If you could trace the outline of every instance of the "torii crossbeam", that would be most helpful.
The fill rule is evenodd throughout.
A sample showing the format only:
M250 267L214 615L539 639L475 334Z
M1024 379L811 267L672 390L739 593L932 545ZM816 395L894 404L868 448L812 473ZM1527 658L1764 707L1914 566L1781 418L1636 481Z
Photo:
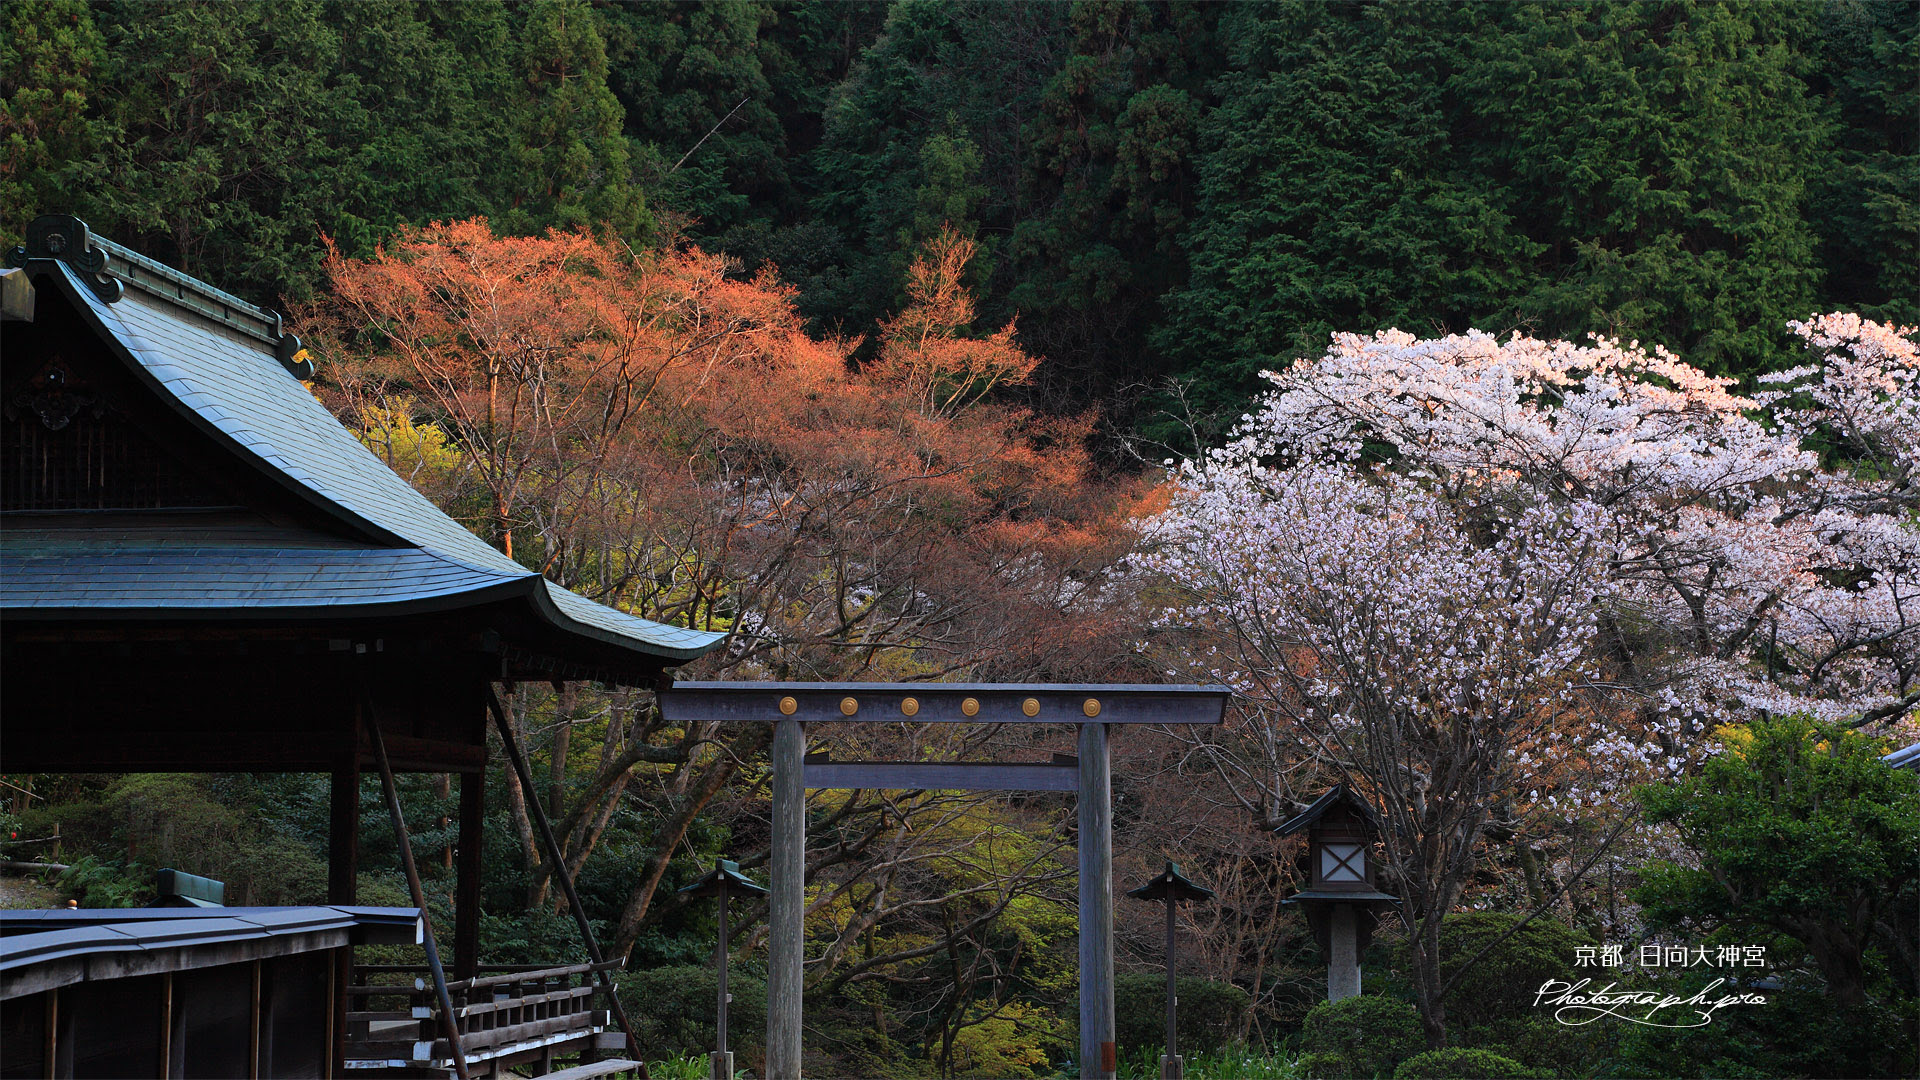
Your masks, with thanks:
M706 682L677 684L661 693L662 714L671 722L770 722L774 724L767 1046L767 1080L800 1080L804 921L805 790L809 788L924 788L948 790L1076 790L1078 795L1080 1065L1083 1080L1111 1080L1117 1070L1113 990L1112 825L1108 729L1113 724L1219 724L1231 691L1221 686L1118 684L802 683ZM1072 723L1078 727L1078 760L1057 755L1052 763L832 762L823 755L807 759L803 725L830 722Z

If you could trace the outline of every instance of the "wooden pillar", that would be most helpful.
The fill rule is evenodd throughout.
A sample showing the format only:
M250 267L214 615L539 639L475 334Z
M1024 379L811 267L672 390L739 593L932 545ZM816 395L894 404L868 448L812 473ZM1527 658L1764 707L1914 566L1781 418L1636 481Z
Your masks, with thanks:
M457 831L454 960L454 979L463 980L477 977L480 957L479 927L481 910L481 868L484 844L485 768L476 772L459 774L459 818Z
M1079 828L1079 1002L1081 1077L1085 1080L1111 1080L1118 1068L1115 1041L1111 824L1112 818L1107 724L1095 722L1080 724L1078 744L1079 762L1078 824Z
M360 725L356 708L356 716L348 731L348 749L331 774L330 799L328 877L328 903L338 905L354 905L357 898L357 865L359 826L359 803L361 776L359 757ZM352 982L352 947L333 950L332 985L335 989L330 1006L331 1049L328 1076L339 1077L345 1072L347 1026L346 1021L347 997L343 989Z
M1361 978L1358 951L1358 921L1355 905L1346 903L1333 904L1329 920L1328 1001L1336 1001L1359 995Z
M337 765L331 775L328 876L328 903L338 905L353 905L356 899L359 816L360 770L357 750ZM357 748L358 734L356 729L354 739Z
M805 741L803 724L789 717L776 722L772 754L772 818L769 917L768 1017L766 1040L766 1075L769 1080L799 1080L801 1073L801 1023L804 946L805 799L804 774Z

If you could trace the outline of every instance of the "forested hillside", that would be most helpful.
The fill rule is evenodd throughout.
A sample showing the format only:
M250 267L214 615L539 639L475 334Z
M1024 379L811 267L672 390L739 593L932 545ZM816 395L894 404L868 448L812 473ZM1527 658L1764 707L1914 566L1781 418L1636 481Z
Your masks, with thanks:
M904 304L904 271L914 249L948 224L980 245L968 275L985 325L1017 319L1020 342L1046 360L1020 393L1047 412L1101 409L1111 431L1173 436L1172 412L1214 433L1243 410L1263 368L1322 349L1331 330L1508 331L1662 341L1715 373L1746 375L1788 362L1784 320L1839 307L1895 322L1920 320L1920 8L1897 0L1819 0L1783 4L933 3L369 3L328 0L236 5L53 0L7 5L1 43L4 237L41 211L75 211L103 233L262 302L311 295L328 238L347 256L367 256L400 225L485 216L507 235L588 226L639 245L693 243L736 259L739 276L777 265L815 331L863 335Z

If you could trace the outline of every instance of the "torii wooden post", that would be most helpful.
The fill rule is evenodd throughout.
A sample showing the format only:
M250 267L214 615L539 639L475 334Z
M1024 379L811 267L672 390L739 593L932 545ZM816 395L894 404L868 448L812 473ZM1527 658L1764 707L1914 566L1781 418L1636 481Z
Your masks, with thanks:
M1080 1074L1084 1080L1111 1080L1117 1072L1113 991L1113 911L1109 729L1114 724L1220 724L1231 691L1217 686L910 683L679 683L661 693L662 712L671 723L773 721L773 794L766 1077L770 1080L800 1080L805 906L805 793L808 788L1075 791L1078 796L1079 852ZM963 762L837 762L804 753L806 723L853 722L1072 723L1078 726L1078 758L1041 763Z
M1112 824L1108 724L1092 722L1079 724L1078 800L1079 1006L1079 1037L1082 1080L1104 1080L1117 1073L1112 932L1113 924Z

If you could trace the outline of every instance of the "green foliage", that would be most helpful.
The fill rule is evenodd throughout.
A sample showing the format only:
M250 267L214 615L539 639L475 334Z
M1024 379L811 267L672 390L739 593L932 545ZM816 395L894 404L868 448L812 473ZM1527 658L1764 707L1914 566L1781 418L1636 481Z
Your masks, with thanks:
M1451 75L1466 65L1483 8L1350 6L1293 3L1234 9L1222 30L1235 68L1220 82L1221 105L1202 123L1195 221L1184 237L1193 275L1186 289L1169 294L1157 343L1198 375L1195 397L1208 412L1238 415L1261 370L1323 346L1330 330L1504 324L1503 301L1524 287L1526 263L1537 253L1534 242L1512 228L1508 196L1491 176L1461 160L1473 141L1454 137L1464 103L1448 91Z
M1797 716L1760 721L1720 732L1726 750L1706 763L1700 775L1636 790L1650 824L1671 825L1701 861L1698 867L1663 864L1648 867L1635 894L1652 926L1704 933L1723 927L1738 933L1782 932L1804 943L1842 1004L1864 1004L1866 990L1864 960L1869 948L1898 947L1892 912L1911 912L1920 900L1920 793L1909 775L1883 765L1884 744L1855 732Z
M1781 325L1813 306L1818 278L1806 198L1822 164L1817 149L1829 133L1804 79L1809 65L1801 43L1814 36L1806 6L1647 3L1584 7L1517 6L1494 24L1495 35L1457 80L1495 129L1476 157L1480 172L1513 175L1515 227L1543 248L1516 314L1560 335L1589 332L1661 342L1716 373L1742 375L1791 362Z
M1910 325L1920 322L1920 20L1912 3L1901 0L1850 0L1819 5L1816 69L1810 80L1815 89L1823 87L1835 118L1833 148L1810 193L1811 220L1820 242L1821 264L1826 270L1825 294L1881 321Z
M1234 1043L1214 1050L1191 1052L1182 1050L1186 1080L1302 1080L1310 1075L1305 1066L1306 1058L1283 1052L1272 1052ZM1118 1080L1156 1080L1160 1076L1159 1063L1163 1049L1143 1048L1134 1053L1121 1055ZM1332 1056L1336 1066L1342 1059Z
M1574 965L1576 948L1596 945L1590 934L1566 927L1549 917L1536 918L1504 940L1499 940L1524 918L1517 914L1487 911L1449 915L1442 921L1440 950L1442 979L1452 979L1470 962L1445 1000L1448 1024L1467 1029L1530 1013L1538 987L1548 978L1562 977Z
M653 1080L708 1080L711 1075L711 1064L708 1056L697 1054L686 1054L647 1062L647 1075ZM743 1071L736 1065L736 1077Z
M1232 69L1217 85L1222 101L1201 126L1198 201L1184 242L1192 268L1190 284L1167 295L1167 318L1154 339L1195 375L1198 402L1232 420L1261 369L1323 348L1329 331L1505 329L1521 325L1568 339L1592 332L1663 342L1714 371L1743 374L1788 362L1782 323L1813 305L1819 276L1805 206L1826 128L1804 81L1805 8L1787 5L1337 5L1289 3L1235 8L1221 36L1231 43Z
M290 0L282 5L230 5L110 3L95 10L112 57L103 76L115 88L102 110L115 135L106 153L107 170L80 202L94 227L195 273L238 288L256 283L284 292L309 282L317 267L322 208L332 199L332 140L341 128L343 98L327 86L340 54L340 41L319 0Z
M950 1047L929 1047L929 1060L936 1066L942 1064L937 1055L950 1051L941 1074L952 1077L1003 1078L1007 1080L1030 1080L1045 1073L1052 1055L1068 1046L1069 1028L1048 1010L1019 1002L1008 1002L995 1007L977 1009L977 1016L955 1027Z
M1239 1033L1251 1000L1246 991L1232 984L1191 976L1176 978L1177 1012L1177 1034L1181 1051L1210 1052L1225 1046ZM1116 1042L1124 1054L1155 1047L1165 1050L1165 975L1127 974L1115 978Z
M1023 214L1013 224L1005 283L1008 301L1022 313L1025 337L1053 363L1055 393L1085 401L1100 382L1143 383L1165 373L1164 361L1146 348L1146 332L1159 314L1157 298L1185 282L1186 262L1179 236L1191 218L1195 178L1195 144L1213 96L1211 81L1221 70L1220 6L1152 3L1086 3L1071 8L1073 38L1069 52L1049 79L1024 136Z
M1599 1029L1591 1026L1576 1028L1555 1024L1534 1008L1536 992L1548 978L1565 978L1575 965L1576 949L1597 944L1590 934L1566 926L1549 917L1536 918L1502 940L1525 916L1516 913L1483 911L1448 915L1439 929L1442 979L1460 978L1444 1000L1449 1042L1455 1046L1490 1050L1533 1069L1545 1069L1598 1052ZM1407 947L1403 941L1393 949L1395 966L1405 965Z
M1023 151L1021 127L1008 119L1033 114L1045 79L1066 43L1066 6L1052 3L940 3L906 0L889 7L884 30L833 94L823 113L821 143L811 161L819 183L810 216L835 231L848 252L842 276L823 280L802 299L805 311L819 319L861 328L899 304L902 270L929 223L962 209L980 222L1004 228L1020 203L1018 182ZM1004 322L1004 311L992 306L986 320Z
M98 70L105 57L104 41L86 4L78 0L47 0L43 2L0 5L0 171L0 247L18 244L25 224L41 213L68 211L70 190L83 184L98 167L94 160L105 132L94 113Z
M1360 995L1333 1002L1323 1002L1309 1011L1303 1026L1303 1046L1310 1055L1337 1055L1345 1070L1344 1075L1367 1077L1390 1074L1393 1067L1425 1046L1418 1013L1410 1003L1377 995ZM1315 1068L1332 1069L1332 1062L1314 1057Z
M1347 1080L1356 1075L1347 1057L1343 1054L1324 1051L1315 1051L1301 1055L1297 1062L1298 1074L1308 1080Z
M717 1036L717 976L710 964L655 968L620 973L617 980L622 1002L636 1026L635 1035L648 1051L697 1056L712 1050ZM765 1038L766 986L764 979L736 967L729 971L729 990L733 998L729 1013L729 1044L737 1053L761 1046Z
M1791 972L1796 945L1817 973L1827 999L1820 1013L1833 1031L1897 1031L1920 1015L1913 992L1916 927L1909 916L1920 904L1920 792L1910 774L1884 766L1884 742L1801 716L1786 716L1720 730L1724 750L1693 776L1636 790L1649 822L1673 828L1698 861L1696 865L1657 864L1647 868L1634 895L1651 927L1722 941L1767 941L1775 967ZM1828 1040L1816 1030L1786 1041L1760 1040L1778 1049L1763 1055L1727 1053L1760 1064L1819 1045L1829 1050L1808 1060L1812 1070L1867 1075L1914 1067L1913 1040L1909 1038ZM1743 1024L1762 1031L1787 1021L1771 1006Z
M608 81L608 57L599 17L585 0L536 0L517 9L515 72L521 88L508 99L508 159L515 179L496 221L505 233L535 233L548 229L606 228L623 237L645 236L653 226L640 188L632 182L629 143L622 131L624 113Z
M1723 1010L1706 1027L1674 1030L1628 1024L1616 1033L1608 1053L1599 1059L1598 1076L1613 1078L1692 1078L1706 1076L1763 1080L1784 1076L1840 1078L1914 1075L1913 1034L1918 1017L1910 998L1902 1010L1863 1011L1837 1008L1823 986L1793 986L1768 994L1765 1006Z
M714 236L768 215L789 194L790 180L784 158L785 136L776 111L772 78L789 61L764 35L781 17L770 3L673 3L624 3L608 11L609 82L624 109L624 131L642 148L639 160L656 201L692 218L690 227L698 236Z
M58 878L58 887L85 908L126 908L148 905L154 898L151 875L140 875L123 866L91 855L76 858Z
M1392 1074L1395 1080L1531 1080L1536 1074L1510 1059L1483 1049L1463 1048L1445 1048L1422 1052L1403 1061Z

